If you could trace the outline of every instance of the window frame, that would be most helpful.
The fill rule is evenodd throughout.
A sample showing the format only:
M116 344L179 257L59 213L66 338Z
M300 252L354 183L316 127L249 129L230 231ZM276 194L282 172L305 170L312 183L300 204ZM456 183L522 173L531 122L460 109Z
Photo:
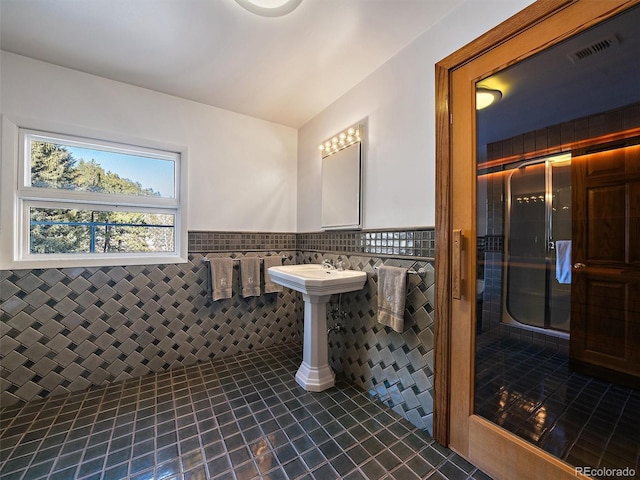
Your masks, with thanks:
M2 115L2 161L0 205L0 269L19 268L48 268L120 266L187 262L186 197L186 148L142 139L119 136L104 132L87 131L70 128L54 128L50 125L30 125L26 122L15 122ZM130 211L173 215L174 250L170 252L53 253L49 254L30 253L30 207L89 209L104 211ZM31 186L30 153L29 142L34 139L65 145L97 149L170 161L174 162L174 190L172 198L141 195L115 194Z

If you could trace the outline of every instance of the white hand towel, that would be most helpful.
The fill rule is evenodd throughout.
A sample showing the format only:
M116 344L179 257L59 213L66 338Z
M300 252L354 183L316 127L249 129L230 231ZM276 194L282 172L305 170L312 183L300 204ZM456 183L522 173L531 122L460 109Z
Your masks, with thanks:
M390 327L394 330L401 333L404 331L404 315L406 295L407 272L407 268L387 266L380 266L378 269L378 322L382 324Z
M281 285L272 282L271 278L268 272L268 267L278 266L282 265L282 256L278 255L272 255L264 257L263 263L264 261L264 293L275 293L284 291Z
M241 292L243 297L260 296L261 293L260 288L260 257L245 257L240 259L240 274Z
M212 300L216 301L221 299L232 298L232 292L233 262L231 258L210 258L210 270L211 276L210 280L212 288Z
M571 240L559 240L555 242L556 248L556 278L559 283L564 284L570 284L572 280L571 261Z

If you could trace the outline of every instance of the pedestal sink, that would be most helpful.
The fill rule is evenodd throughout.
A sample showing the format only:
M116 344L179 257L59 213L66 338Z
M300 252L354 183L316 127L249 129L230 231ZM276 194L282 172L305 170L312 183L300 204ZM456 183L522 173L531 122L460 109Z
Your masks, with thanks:
M296 380L305 390L318 392L332 387L335 383L335 376L328 363L328 341L326 307L332 294L359 290L363 288L367 277L365 272L352 270L342 270L330 269L318 264L304 264L270 267L268 271L272 281L302 293L305 306L304 323L303 360L295 376Z

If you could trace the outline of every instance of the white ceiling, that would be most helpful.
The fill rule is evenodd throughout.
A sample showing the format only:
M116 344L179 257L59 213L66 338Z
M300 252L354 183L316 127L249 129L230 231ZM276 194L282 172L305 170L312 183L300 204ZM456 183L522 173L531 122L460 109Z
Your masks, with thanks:
M0 0L0 45L3 50L89 73L162 92L297 128L303 125L459 5L463 0L304 0L289 16L277 18L259 17L245 10L233 0Z

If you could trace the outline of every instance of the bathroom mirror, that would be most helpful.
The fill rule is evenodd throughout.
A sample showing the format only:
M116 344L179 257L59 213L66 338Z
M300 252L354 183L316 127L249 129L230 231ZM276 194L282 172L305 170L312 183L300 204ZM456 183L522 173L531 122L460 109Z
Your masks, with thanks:
M361 229L361 161L362 157L361 142L357 141L349 146L330 154L322 159L322 229Z

